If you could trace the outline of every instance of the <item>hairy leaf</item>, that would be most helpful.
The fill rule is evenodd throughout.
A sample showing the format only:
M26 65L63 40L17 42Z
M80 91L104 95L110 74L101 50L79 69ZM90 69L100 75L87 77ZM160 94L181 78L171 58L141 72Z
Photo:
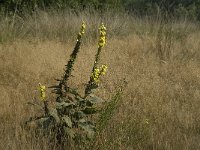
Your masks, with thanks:
M70 137L73 138L75 137L75 132L73 131L74 130L67 127L64 127L65 134Z
M71 118L65 115L65 116L61 118L64 120L68 127L72 128L72 123Z
M91 94L86 97L87 102L87 106L91 106L95 104L103 103L104 101L104 100L93 94Z
M57 110L58 109L62 109L64 107L74 106L76 105L72 102L67 103L69 102L59 102L61 103L57 102L56 105Z
M82 111L86 114L93 114L97 112L96 108L92 107L87 107Z
M41 118L37 120L35 120L35 121L38 126L46 129L47 128L51 125L52 121L50 117L43 117L45 118Z
M56 123L60 123L60 118L59 118L57 110L53 108L50 108L49 111L49 115L53 117L55 119Z
M84 112L82 111L77 111L74 115L75 118L80 119L84 118L86 116Z
M96 129L95 127L91 122L87 121L87 122L82 119L79 121L79 127L85 131L86 133L87 131L87 136L90 140L91 139L94 137Z

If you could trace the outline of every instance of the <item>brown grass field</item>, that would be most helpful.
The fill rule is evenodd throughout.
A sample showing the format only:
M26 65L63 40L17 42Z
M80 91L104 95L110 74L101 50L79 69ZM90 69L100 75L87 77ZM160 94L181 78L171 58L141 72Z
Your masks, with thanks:
M200 149L200 35L198 23L193 23L181 21L175 21L169 25L162 26L157 19L156 21L141 19L128 19L121 17L113 17L113 20L109 20L110 15L104 21L108 28L108 40L107 45L103 50L101 58L102 63L108 64L108 74L103 79L98 94L108 101L115 93L116 89L125 79L128 84L124 91L123 97L106 127L98 136L96 140L94 149L107 150L132 150L136 149L165 150L195 150ZM67 62L74 45L78 29L81 22L81 18L85 19L88 26L88 34L83 40L83 44L77 60L70 84L75 87L82 89L89 79L90 73L97 47L97 43L96 28L101 21L98 17L92 19L86 16L78 17L77 18L72 15L62 19L62 16L53 16L43 13L34 25L34 19L27 17L27 21L21 21L17 16L12 28L8 26L5 20L1 20L0 70L0 150L48 150L48 138L35 136L31 131L27 131L21 126L29 117L34 116L42 112L42 111L33 106L27 105L27 102L41 103L38 96L37 86L39 82L47 86L53 85L56 83L54 79L62 76L64 66ZM54 101L54 96L49 89L47 95L49 101Z

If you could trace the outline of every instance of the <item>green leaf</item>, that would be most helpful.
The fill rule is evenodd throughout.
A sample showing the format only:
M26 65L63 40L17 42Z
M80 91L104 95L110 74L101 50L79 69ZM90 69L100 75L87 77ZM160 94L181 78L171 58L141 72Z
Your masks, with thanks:
M61 103L67 101L67 98L64 97L64 98L59 97L55 100L59 103Z
M50 117L45 117L43 118L42 118L35 120L39 127L46 128L47 128L51 125L52 121Z
M85 117L86 115L82 112L84 111L79 111L75 113L74 116L75 118L80 119Z
M65 115L65 116L61 118L64 120L68 127L72 128L72 123L71 118Z
M86 121L84 122L85 121L81 119L81 121L79 121L79 127L85 131L86 133L87 131L87 136L90 140L91 139L94 137L96 130L95 126L90 122L88 121L87 123Z
M53 108L50 108L49 111L49 115L53 117L55 119L56 123L60 123L60 118L59 118L57 110Z
M86 123L86 120L85 119L81 119L77 122L80 123Z
M76 97L77 102L79 107L85 107L86 106L86 102L85 99L84 99L80 97Z
M75 137L75 132L73 131L74 130L67 127L64 127L65 134L70 137L73 138Z
M93 114L97 112L96 108L92 107L88 107L86 108L82 111L86 114Z
M57 102L56 105L57 110L58 109L62 109L64 107L75 106L75 104L71 102L70 103L66 102Z
M95 104L103 103L104 101L104 100L93 94L91 94L86 97L87 102L87 106L91 106Z
M70 93L75 95L76 96L80 96L78 92L78 89L75 89L69 88L69 91Z
M78 96L76 98L79 102L86 101L84 99Z

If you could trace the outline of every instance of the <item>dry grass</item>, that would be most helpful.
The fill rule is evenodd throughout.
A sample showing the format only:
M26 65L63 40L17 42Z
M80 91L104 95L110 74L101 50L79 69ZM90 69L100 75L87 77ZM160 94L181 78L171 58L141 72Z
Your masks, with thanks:
M109 99L114 94L116 86L125 78L128 83L128 85L124 92L123 98L119 107L103 132L99 134L95 143L96 149L117 149L121 150L144 149L200 149L200 98L200 55L199 51L200 47L200 33L196 30L188 32L184 38L174 38L169 51L172 51L170 60L162 62L157 55L158 43L157 36L151 32L156 33L156 28L152 28L155 24L146 23L141 25L142 22L134 23L133 32L128 28L132 34L125 36L116 36L109 39L107 46L104 50L102 56L102 61L109 65L109 71L102 83L102 85L98 93L106 99ZM0 149L25 150L30 149L48 149L48 142L47 138L38 137L32 133L25 131L21 126L25 120L41 111L33 107L26 104L29 101L38 103L37 87L39 82L48 86L54 85L54 78L59 78L62 74L64 65L65 65L73 48L74 43L70 42L63 43L55 40L46 40L44 41L39 38L25 40L19 40L15 39L12 43L8 42L0 45L0 90L1 94L0 101ZM88 39L82 47L73 74L76 78L72 78L71 83L74 87L82 87L87 83L93 61L96 49L96 45ZM174 31L173 35L177 34L178 29L185 29L177 25L173 27ZM48 91L48 99L53 101L52 94ZM150 30L146 31L140 28L148 26ZM166 44L168 40L162 40L161 45ZM55 26L55 30L61 30L62 28ZM197 28L192 26L193 29Z

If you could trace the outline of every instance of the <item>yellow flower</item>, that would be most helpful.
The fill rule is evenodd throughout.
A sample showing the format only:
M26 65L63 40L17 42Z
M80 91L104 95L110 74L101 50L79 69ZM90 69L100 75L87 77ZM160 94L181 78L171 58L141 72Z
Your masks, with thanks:
M79 33L79 37L83 37L82 36L85 32L86 25L84 21L83 20L82 25Z
M145 119L145 124L149 124L149 119Z
M103 23L102 24L99 29L100 35L98 45L100 48L104 47L106 43L106 28Z
M44 102L46 95L45 94L45 90L46 88L43 84L42 86L39 82L39 89L41 101L42 99Z
M97 68L93 70L95 71L92 73L92 78L94 82L98 83L99 81L100 73L100 69Z
M107 71L107 67L108 68L106 65L102 65L100 68L99 70L99 68L95 68L91 76L93 81L94 82L99 83L100 79L101 74L102 75L105 75Z
M104 75L106 74L107 70L108 67L106 65L102 65L101 70L101 74Z
M106 31L106 28L103 23L102 23L99 29L102 31Z

